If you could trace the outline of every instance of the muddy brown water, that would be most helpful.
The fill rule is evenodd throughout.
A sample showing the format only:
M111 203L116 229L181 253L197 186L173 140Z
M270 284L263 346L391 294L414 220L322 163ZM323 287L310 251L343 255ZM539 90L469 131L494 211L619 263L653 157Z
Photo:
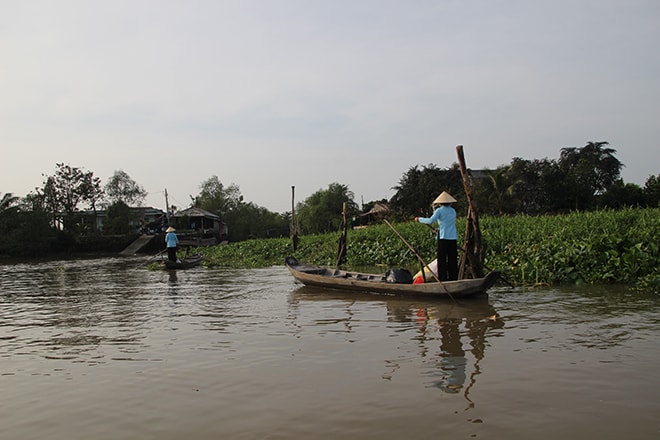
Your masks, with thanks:
M360 294L344 294L299 286L283 266L254 270L214 270L202 268L174 272L148 271L140 258L105 258L0 265L0 439L401 439L460 438L509 439L660 439L660 299L654 295L638 295L616 287L521 289L497 288L485 298L455 302L406 299Z

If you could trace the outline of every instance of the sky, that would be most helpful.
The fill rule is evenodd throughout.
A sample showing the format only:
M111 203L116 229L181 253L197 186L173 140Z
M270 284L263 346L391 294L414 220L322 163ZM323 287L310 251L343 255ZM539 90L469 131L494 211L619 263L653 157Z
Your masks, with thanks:
M495 168L514 159L558 159L561 148L606 141L623 164L622 179L643 186L649 176L660 173L660 0L397 0L0 0L0 192L23 196L43 185L44 175L55 175L57 162L91 171L105 183L117 171L122 170L149 193L144 204L165 210L165 189L170 203L184 209L199 192L201 184L216 175L224 186L237 185L245 201L281 213L332 183L346 184L358 203L392 198L393 188L411 167L434 165L443 169L457 162L456 145L463 145L468 168Z

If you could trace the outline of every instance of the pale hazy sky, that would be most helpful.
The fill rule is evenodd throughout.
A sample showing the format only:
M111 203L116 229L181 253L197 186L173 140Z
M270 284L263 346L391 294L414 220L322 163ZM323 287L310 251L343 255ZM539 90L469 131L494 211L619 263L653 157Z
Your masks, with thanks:
M237 184L246 200L280 213L291 209L291 186L296 185L296 202L335 182L348 185L358 203L391 197L401 177L411 166L434 164L444 169L456 161L455 145L464 145L468 168L497 167L518 156L525 159L558 158L561 147L581 147L590 141L608 141L624 165L623 180L642 185L650 175L660 174L660 0L541 0L501 1L437 0L232 0L0 0L0 192L23 196L43 183L42 174L53 175L60 161L93 172L105 182L116 170L123 170L150 193L146 204L165 209L164 189L173 205L187 207L203 181L216 174L224 185Z

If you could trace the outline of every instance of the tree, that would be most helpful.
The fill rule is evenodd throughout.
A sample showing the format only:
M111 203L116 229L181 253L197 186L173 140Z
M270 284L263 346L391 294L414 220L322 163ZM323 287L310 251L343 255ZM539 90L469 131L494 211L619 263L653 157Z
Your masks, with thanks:
M620 209L627 206L630 207L644 207L646 202L644 191L640 186L633 183L624 183L622 179L619 179L615 184L611 186L607 191L598 198L598 205L605 208Z
M97 215L97 204L105 198L105 193L101 186L101 181L99 177L94 177L92 173L86 173L83 177L81 188L83 195L83 201L89 205L93 212L92 227L93 232L97 232L97 225L96 221Z
M200 194L193 198L193 206L201 208L214 213L222 217L226 217L231 211L237 209L243 202L243 197L240 192L240 188L236 185L232 183L228 188L224 186L215 174L200 185Z
M127 234L131 232L130 221L131 223L131 214L129 206L124 202L119 200L107 207L107 217L103 227L103 233L107 235L119 234Z
M617 182L623 165L614 155L616 150L605 147L609 142L603 141L599 142L589 142L582 148L567 147L561 149L559 164L566 177L566 181L570 186L570 194L575 203L574 209L587 209L595 206L597 196L601 195Z
M50 250L50 246L55 235L53 230L49 224L49 216L39 209L31 210L25 210L19 205L0 211L0 235L4 238L0 243L0 254L36 256L42 256Z
M508 199L511 204L508 208L510 213L523 213L533 215L549 212L556 212L570 209L567 199L564 175L557 162L546 158L542 159L528 160L517 157L512 160L507 170L507 178L510 183L509 189L511 193Z
M347 203L347 216L351 217L359 212L359 207L354 201L354 194L349 190L348 186L337 183L331 183L326 190L319 190L297 205L296 209L298 222L300 231L305 234L312 234L332 232L338 230L342 223L343 204Z
M37 197L42 199L46 209L52 216L54 225L60 225L71 228L76 222L75 214L78 210L80 204L87 203L94 207L96 203L102 196L102 191L100 187L100 179L94 177L91 171L86 172L79 168L62 163L58 163L56 172L54 176L45 176L45 180L41 191L37 193Z
M656 175L650 175L645 183L644 190L645 200L646 206L651 207L660 207L660 174Z
M3 239L0 243L0 254L37 256L42 255L48 251L54 234L49 224L49 217L41 208L38 202L32 203L28 198L20 199L10 193L5 193L0 199L0 235Z
M132 179L127 173L122 170L117 170L109 179L105 186L105 192L112 205L121 202L129 206L141 206L148 194L146 190Z
M192 197L193 206L207 210L220 216L227 225L231 241L241 241L252 238L282 237L288 234L289 221L288 217L268 211L266 208L260 207L252 203L245 203L239 187L233 183L226 188L215 174L200 185L200 192L196 197Z
M263 207L260 207L251 202L247 203L240 203L236 208L232 210L222 219L227 223L230 237L232 241L241 241L254 238L262 238L283 237L288 236L289 230L289 218L280 214L274 213Z
M502 215L513 212L514 206L513 193L516 182L512 181L510 177L510 166L501 166L494 170L487 170L483 179L476 184L476 189L479 212L483 214L490 213Z
M390 205L393 211L401 218L430 215L431 203L442 191L447 191L459 200L457 211L467 206L459 196L463 191L462 177L458 164L454 163L451 168L441 169L433 164L421 167L417 166L411 167L400 180L398 185L393 187L396 192L390 200Z

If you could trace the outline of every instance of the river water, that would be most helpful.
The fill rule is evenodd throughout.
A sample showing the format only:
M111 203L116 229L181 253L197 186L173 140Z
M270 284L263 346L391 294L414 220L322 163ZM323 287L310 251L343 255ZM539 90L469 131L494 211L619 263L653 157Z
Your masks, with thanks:
M0 266L0 440L59 439L429 439L433 438L536 439L660 439L660 298L635 294L620 288L517 289L497 288L487 297L455 302L405 299L359 294L345 294L299 286L283 266L253 270L215 270L202 268L173 272L147 270L144 257L42 262Z

